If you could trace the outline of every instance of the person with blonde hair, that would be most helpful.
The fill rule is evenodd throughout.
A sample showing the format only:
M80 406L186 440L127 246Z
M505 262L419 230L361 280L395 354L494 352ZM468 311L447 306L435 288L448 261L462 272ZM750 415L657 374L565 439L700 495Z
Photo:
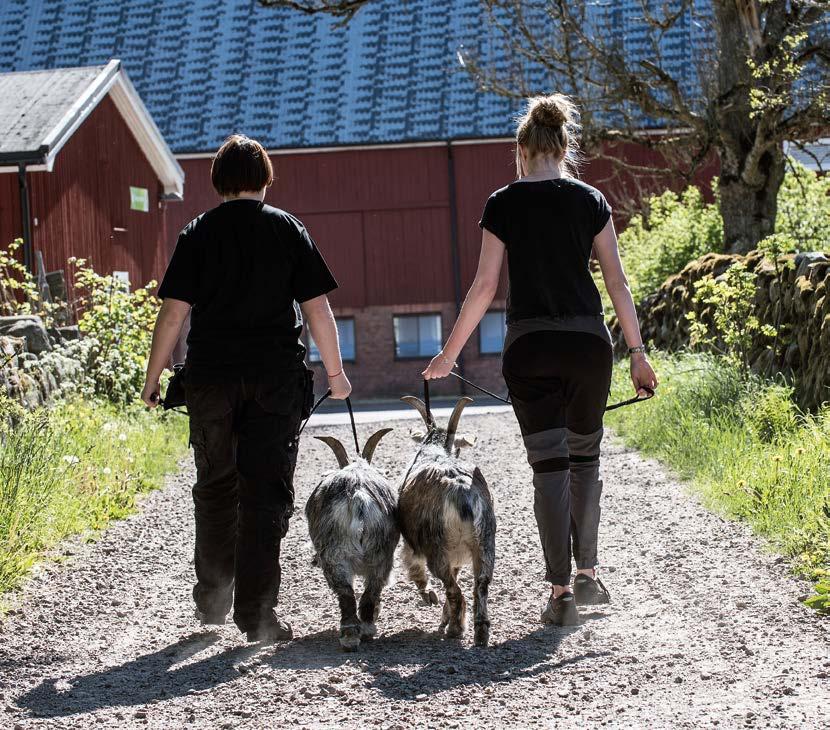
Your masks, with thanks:
M577 604L607 603L611 596L597 576L597 551L602 483L598 473L603 416L611 380L612 348L599 293L588 266L593 252L597 256L607 290L629 348L631 381L640 398L657 387L657 379L645 353L633 300L620 259L610 206L600 191L576 178L576 110L572 100L561 94L530 98L516 128L516 180L488 197L480 223L483 232L479 268L449 339L424 372L425 379L446 377L496 294L505 251L508 259L509 280L502 368L533 472L534 508L551 593L541 619L546 623L569 626L579 621ZM571 587L572 555L578 568Z

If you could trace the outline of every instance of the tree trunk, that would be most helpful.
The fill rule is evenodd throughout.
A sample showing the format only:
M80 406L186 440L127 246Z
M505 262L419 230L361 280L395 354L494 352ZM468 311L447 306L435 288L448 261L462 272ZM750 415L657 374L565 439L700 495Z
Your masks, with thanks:
M719 183L720 209L723 220L724 241L725 251L732 253L745 253L755 248L759 241L774 232L777 209L777 197L785 172L785 159L782 147L778 145L763 154L756 169L761 179L757 185L749 185L740 173L746 164L745 154L742 160L735 150L721 151L721 161L735 160L737 170L730 170L731 165L724 163Z

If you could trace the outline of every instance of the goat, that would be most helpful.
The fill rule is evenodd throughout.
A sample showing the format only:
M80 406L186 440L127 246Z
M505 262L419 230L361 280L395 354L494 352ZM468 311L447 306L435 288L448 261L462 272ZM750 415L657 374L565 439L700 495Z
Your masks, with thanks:
M453 450L472 444L471 440L455 437L462 410L472 399L464 397L457 402L445 431L439 427L423 402L411 395L401 399L418 410L426 425L427 432L403 479L399 492L398 507L399 520L404 541L403 560L410 579L415 583L425 603L438 604L437 596L429 589L426 568L445 585L446 597L439 628L449 639L463 636L466 624L466 602L457 583L458 570L465 564L472 564L474 576L474 644L485 647L489 640L488 592L494 570L496 522L491 494L480 470L460 460Z
M321 567L328 584L337 596L341 613L339 642L345 651L355 651L362 640L372 640L376 632L375 622L379 611L381 591L388 581L394 562L394 553L400 537L395 496L389 481L371 463L375 449L381 438L392 430L387 428L374 433L366 442L361 456L351 462L342 443L332 436L316 436L333 450L338 461L339 469L324 476L311 495L305 508L310 536L316 552L314 563ZM358 611L354 590L354 575L364 576L365 584Z

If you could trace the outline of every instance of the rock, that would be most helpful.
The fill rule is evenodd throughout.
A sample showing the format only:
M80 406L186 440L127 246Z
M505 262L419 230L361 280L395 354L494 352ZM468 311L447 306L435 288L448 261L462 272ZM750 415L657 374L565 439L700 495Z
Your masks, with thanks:
M80 340L81 336L80 329L77 325L58 327L57 330L63 339L71 341Z
M828 262L828 258L826 254L821 252L804 252L795 255L795 279L806 274L810 265L818 263Z
M52 347L48 334L41 318L33 315L0 316L0 335L25 338L28 351L37 355L43 352L51 351Z

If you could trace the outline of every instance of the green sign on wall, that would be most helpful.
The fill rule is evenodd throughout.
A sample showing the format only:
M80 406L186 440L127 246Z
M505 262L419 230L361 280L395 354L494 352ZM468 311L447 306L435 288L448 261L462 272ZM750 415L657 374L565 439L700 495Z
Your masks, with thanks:
M145 212L149 212L149 194L148 189L139 187L130 186L130 209Z

